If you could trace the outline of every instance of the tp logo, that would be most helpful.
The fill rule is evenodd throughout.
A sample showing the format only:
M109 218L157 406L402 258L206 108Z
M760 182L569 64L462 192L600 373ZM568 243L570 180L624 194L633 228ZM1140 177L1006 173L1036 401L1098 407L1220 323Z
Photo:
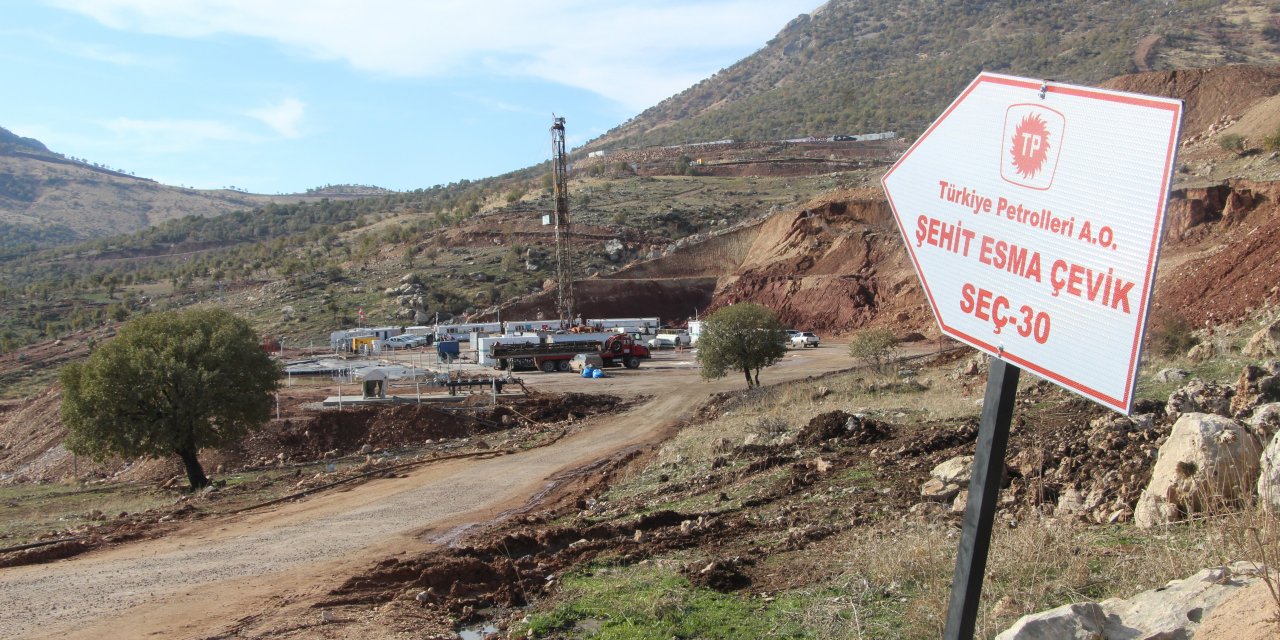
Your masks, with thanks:
M1032 189L1047 190L1052 185L1062 144L1065 127L1065 117L1056 111L1036 104L1017 104L1009 107L1006 113L1001 158L1001 177L1007 182Z

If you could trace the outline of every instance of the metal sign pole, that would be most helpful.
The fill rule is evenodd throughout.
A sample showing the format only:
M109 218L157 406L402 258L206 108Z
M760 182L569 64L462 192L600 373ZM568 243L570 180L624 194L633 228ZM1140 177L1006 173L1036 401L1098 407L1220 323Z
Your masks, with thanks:
M988 357L989 374L976 447L949 605L944 640L969 640L973 638L996 508L1004 470L1004 464L1020 369L998 358Z

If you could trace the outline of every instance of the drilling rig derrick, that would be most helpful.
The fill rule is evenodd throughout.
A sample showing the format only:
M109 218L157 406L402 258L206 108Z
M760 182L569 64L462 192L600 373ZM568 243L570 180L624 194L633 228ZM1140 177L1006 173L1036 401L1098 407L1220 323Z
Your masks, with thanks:
M554 210L552 218L555 238L557 294L557 311L561 320L565 327L573 326L574 321L575 304L574 293L574 273L572 257L572 225L569 209L567 182L567 158L565 148L565 118L553 116L553 124L551 128L554 189Z

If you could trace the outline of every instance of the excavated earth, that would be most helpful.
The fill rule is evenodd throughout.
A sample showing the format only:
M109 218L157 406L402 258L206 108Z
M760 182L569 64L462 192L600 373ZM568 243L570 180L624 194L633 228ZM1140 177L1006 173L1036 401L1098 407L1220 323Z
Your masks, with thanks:
M302 417L273 421L230 451L206 452L201 461L220 477L224 468L244 471L293 468L298 472L291 482L290 495L302 496L314 490L365 478L395 474L391 467L401 468L421 463L488 453L499 448L509 449L548 444L563 434L563 425L599 415L624 411L643 399L635 396L624 400L611 394L534 394L525 397L504 399L502 404L490 405L487 398L465 411L449 411L425 405L349 409L342 411L311 412ZM263 477L249 482L181 498L171 506L130 513L98 515L85 525L41 535L40 540L66 540L34 548L0 552L0 567L24 565L65 558L96 549L166 535L183 521L205 518L219 505L279 484L280 480ZM165 482L163 486L179 488L186 482L180 466L169 460L153 460L139 464L116 461L101 464L85 473L105 478ZM364 458L364 465L347 465L341 470L302 477L301 466L318 460L347 461ZM54 463L38 469L45 473L58 473L64 464ZM18 412L17 420L32 418L29 412ZM35 406L56 406L56 401ZM21 467L34 472L31 463Z
M623 461L576 485L556 503L467 539L465 544L412 557L390 558L353 577L312 606L348 615L373 609L377 626L439 632L445 638L453 628L490 619L504 627L503 611L524 606L556 589L558 575L590 565L618 566L650 561L676 550L698 549L715 560L682 569L693 584L717 590L770 594L805 585L804 572L779 571L769 558L815 546L840 544L837 539L868 523L902 518L957 522L960 515L947 504L922 502L921 486L938 463L973 453L977 419L902 424L832 411L814 415L787 444L725 446L706 474L678 481L661 474L657 490L625 499L608 500L603 496L618 474L636 475L654 463L648 456ZM1152 420L1129 421L1045 383L1037 383L1020 393L1019 417L1012 433L1001 508L1006 520L1053 512L1064 493L1088 494L1094 512L1078 515L1088 521L1126 522L1149 476L1156 450L1170 430L1159 403L1139 407L1151 413ZM689 423L712 420L749 402L739 393L716 395ZM712 508L686 511L650 510L651 502L715 504ZM979 385L982 375L969 367L970 375Z

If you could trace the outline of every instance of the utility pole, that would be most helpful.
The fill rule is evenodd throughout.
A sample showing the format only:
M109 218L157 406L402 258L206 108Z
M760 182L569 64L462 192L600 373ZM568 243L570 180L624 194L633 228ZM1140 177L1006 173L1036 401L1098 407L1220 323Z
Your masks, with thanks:
M572 327L575 303L574 288L574 274L572 258L572 224L569 212L567 181L567 157L565 149L565 118L553 116L553 124L551 128L554 189L554 207L553 218L556 249L557 303L557 311L563 327Z

